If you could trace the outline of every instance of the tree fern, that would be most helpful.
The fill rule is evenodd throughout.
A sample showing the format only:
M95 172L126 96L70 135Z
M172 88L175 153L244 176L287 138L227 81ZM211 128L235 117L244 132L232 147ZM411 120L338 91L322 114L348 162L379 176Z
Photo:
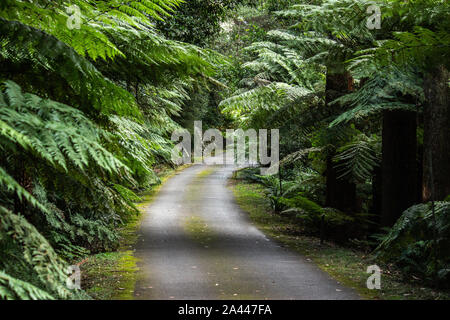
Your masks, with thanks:
M358 182L363 182L372 178L374 168L380 165L381 151L381 141L375 137L368 137L364 134L360 134L354 138L351 142L339 148L336 155L334 156L334 160L339 173L340 174L338 178L344 178Z
M41 80L40 87L55 87L59 90L72 90L75 96L70 103L77 105L86 111L89 104L95 108L105 113L111 113L133 115L137 116L139 112L131 94L117 86L107 79L96 69L92 63L77 54L73 49L57 39L38 29L33 28L16 21L8 21L0 17L0 61L8 62L9 66L2 65L3 72L12 78L16 73L16 69L23 69L22 65L28 65L32 67L21 72L33 74L35 83L41 78L35 75L44 72L59 80L49 83L47 78ZM63 81L68 87L62 87L59 81Z
M104 59L123 54L105 34L104 30L109 28L124 27L139 29L146 29L152 26L151 18L160 20L162 15L166 15L182 2L178 0L164 0L160 1L148 0L138 0L125 3L119 0L94 2L81 0L59 1L42 1L26 2L11 0L7 0L0 12L0 16L10 20L16 20L33 27L38 28L54 36L75 49L81 55L88 54L94 61L99 57ZM70 29L66 27L69 16L67 8L77 5L81 12L80 28Z
M103 132L79 111L66 105L49 100L45 100L31 94L23 93L18 85L10 81L4 83L5 88L2 93L0 116L0 120L15 128L21 135L26 136L33 151L53 165L57 165L67 171L70 164L84 171L90 163L112 174L116 174L127 168L100 144Z
M170 15L182 1L176 0L97 1L75 0L62 1L39 0L33 1L5 0L0 6L0 151L5 154L0 163L0 298L21 299L79 298L84 296L79 292L69 292L64 285L64 259L73 260L89 253L115 249L118 245L118 226L138 211L132 202L136 199L134 191L148 188L160 181L152 170L155 165L164 162L171 165L170 154L171 148L170 133L180 126L172 119L178 116L195 88L220 83L212 78L216 67L226 61L221 55L192 45L166 39L153 28L153 23ZM71 5L78 5L81 13L80 29L67 28Z
M0 270L0 299L11 300L21 299L22 300L52 300L55 298L48 293L34 286L27 282L22 281L19 279L10 276L4 272Z
M377 256L391 262L395 263L406 272L420 276L427 280L432 280L437 275L442 286L450 286L450 262L448 254L448 249L450 246L450 240L449 236L450 232L450 202L435 202L435 206L434 213L430 203L416 205L405 210L399 219L376 249Z
M0 228L0 236L4 242L7 236L10 239L19 247L22 258L31 268L36 274L40 282L51 292L62 298L68 297L70 293L65 286L66 275L65 272L65 264L57 255L44 237L29 223L22 217L11 212L5 208L0 206L1 221ZM5 258L8 259L8 253L4 252ZM1 266L5 268L5 261ZM11 255L9 259L15 260Z

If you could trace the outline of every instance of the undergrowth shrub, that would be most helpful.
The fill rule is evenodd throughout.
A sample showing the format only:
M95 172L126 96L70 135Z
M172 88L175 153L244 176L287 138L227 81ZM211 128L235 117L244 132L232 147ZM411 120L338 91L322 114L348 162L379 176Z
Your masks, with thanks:
M318 235L321 231L326 238L342 242L345 242L353 237L358 237L356 230L361 230L361 226L365 223L363 215L352 215L352 216L333 208L322 208L321 206L301 195L298 195L290 199L282 198L281 202L289 208L281 212L284 214L288 214L304 227L304 232L309 234Z
M389 262L395 263L406 276L414 275L430 282L436 277L439 284L446 287L450 287L450 201L435 202L434 216L431 203L419 204L411 207L404 211L402 215L384 238L375 251L377 256Z
M235 177L241 179L255 183L259 183L265 186L265 193L269 201L274 212L291 219L298 226L302 233L317 236L321 234L327 239L342 243L349 243L350 240L365 238L371 221L371 215L367 213L356 213L348 214L337 209L324 207L311 199L308 184L309 183L317 184L316 177L308 172L309 179L304 179L301 174L299 179L292 181L282 180L280 189L280 181L278 176L263 176L259 175L259 168L245 168L236 172Z

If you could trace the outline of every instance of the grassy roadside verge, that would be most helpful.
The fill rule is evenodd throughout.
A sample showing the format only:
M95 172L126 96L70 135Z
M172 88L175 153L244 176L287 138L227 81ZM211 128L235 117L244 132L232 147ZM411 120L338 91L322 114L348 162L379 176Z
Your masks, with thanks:
M93 299L100 300L129 300L133 299L134 288L137 278L137 260L134 255L133 248L138 238L138 230L146 209L152 202L166 180L187 167L187 164L176 169L164 168L157 173L162 183L156 186L151 189L139 195L143 200L135 205L140 209L140 214L133 217L119 229L120 241L118 251L106 252L88 256L80 264L82 279L81 283L82 287Z
M412 279L402 279L399 273L394 270L391 266L387 266L378 261L374 261L370 254L326 242L322 246L317 238L302 235L297 232L294 223L289 218L274 214L264 194L264 186L238 179L230 179L229 184L240 207L247 213L254 224L267 235L284 246L295 250L314 262L323 270L345 286L353 288L365 299L387 299L391 300L406 299L450 299L450 294L421 286ZM368 290L365 283L370 275L365 272L368 265L378 264L382 268L381 283L381 290Z

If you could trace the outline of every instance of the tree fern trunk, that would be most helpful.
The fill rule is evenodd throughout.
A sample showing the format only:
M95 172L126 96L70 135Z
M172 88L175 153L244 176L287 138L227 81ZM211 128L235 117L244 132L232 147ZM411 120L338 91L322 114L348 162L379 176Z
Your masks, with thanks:
M327 156L326 181L326 206L338 209L345 212L354 212L356 205L356 186L355 184L344 179L337 179L338 175L335 168L335 164L332 160L334 153L330 151ZM339 105L328 105L334 100L345 94L350 93L353 89L353 80L349 72L337 73L328 72L326 78L326 85L325 100L327 108L339 108Z
M371 221L378 225L378 224L380 220L381 209L382 189L382 177L381 168L382 167L379 166L375 167L374 172L372 179L372 202L370 210L370 213L374 215L374 217L370 217ZM373 232L374 230L375 226L372 230Z
M416 132L417 124L415 112L398 110L394 111L385 111L383 115L382 150L382 191L381 226L392 226L400 216L402 212L416 202L417 174L417 164L416 160L417 148L417 141Z
M424 163L423 164L424 156L424 148L423 144L422 144L418 146L417 165L417 183L416 198L416 202L421 204L422 200L423 177L424 171L423 173ZM423 128L423 121L422 123L421 122Z
M327 157L326 182L326 201L325 206L335 208L347 213L355 212L356 206L356 185L344 179L337 179L338 175L332 160L334 154L329 154Z
M424 143L423 178L422 197L423 201L430 201L432 196L436 200L443 200L450 192L450 98L449 100L450 92L448 83L450 76L450 72L442 65L437 67L425 77L424 89L426 98L426 103L424 111ZM430 164L432 165L433 179L431 179ZM435 193L432 195L432 189ZM433 180L433 187L431 184Z

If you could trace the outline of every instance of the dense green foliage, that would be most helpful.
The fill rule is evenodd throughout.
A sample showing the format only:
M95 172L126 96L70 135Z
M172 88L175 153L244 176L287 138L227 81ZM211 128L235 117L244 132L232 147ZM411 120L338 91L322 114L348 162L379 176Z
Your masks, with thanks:
M448 283L450 275L450 258L448 254L450 251L450 203L448 202L436 202L433 209L432 204L420 204L407 209L400 218L389 233L383 240L377 249L378 254L383 257L393 261L402 268L405 274L412 274L423 278L431 282L437 279L443 283Z
M230 0L222 0L216 1L206 0L190 0L181 4L177 13L174 18L158 22L158 28L169 38L202 46L206 45L210 40L220 32L220 25L230 13L231 9L235 8L242 1Z
M164 163L171 165L170 154L172 147L169 134L179 126L173 119L181 111L191 89L195 86L207 86L215 69L222 59L219 55L192 45L164 38L154 27L154 21L169 18L181 2L176 0L152 1L145 0L123 3L119 1L23 1L7 0L0 5L0 147L2 155L0 164L0 297L10 299L83 298L83 292L66 289L66 268L70 262L90 252L115 249L118 243L117 227L138 211L133 204L137 197L134 193L159 182L152 167ZM73 23L75 5L80 9L79 28L68 25Z
M275 212L296 217L299 227L303 226L306 233L311 233L347 243L357 241L372 249L379 243L372 237L381 231L380 221L387 202L401 202L395 196L382 202L380 189L391 183L381 172L391 170L386 165L410 168L397 157L397 163L389 163L389 142L385 132L390 112L396 111L415 114L417 126L414 130L415 152L418 169L409 169L420 190L428 190L427 179L443 181L447 189L449 184L448 173L438 168L437 160L442 152L436 142L424 141L423 136L430 135L432 125L437 132L448 133L448 77L440 80L445 89L438 94L444 96L442 110L446 125L439 127L430 124L432 117L423 114L435 112L431 101L437 101L427 88L427 77L438 68L449 69L449 20L450 8L447 1L433 0L409 1L390 1L340 0L302 1L284 2L267 1L259 11L242 11L242 18L247 26L258 20L254 28L263 27L256 37L246 41L237 40L240 46L237 71L228 75L230 89L220 105L223 112L233 118L237 125L246 128L280 128L281 175L271 177L258 177L252 168L241 173L244 178L263 184ZM431 205L426 203L405 211L378 249L378 257L400 265L406 276L410 272L423 279L433 280L438 272L440 285L448 285L448 252L449 239L441 233L448 224L450 216L441 208L446 203L436 204L440 211L437 226L433 225L429 210L423 211ZM373 12L366 11L370 5L376 5L381 11L380 28L369 28L367 23ZM414 193L409 197L416 199L394 214L399 217L404 210L422 198ZM236 18L229 35L239 34L240 26ZM434 173L430 173L428 155L435 159ZM393 152L404 152L399 141ZM273 19L274 14L276 18L267 29L265 22ZM448 139L444 138L439 143L448 145ZM228 45L224 51L235 52ZM436 80L429 87L438 87ZM404 130L398 122L398 132ZM423 172L423 178L414 178ZM434 255L435 246L440 254ZM431 199L423 196L423 202ZM449 160L447 153L442 159Z
M87 298L82 290L68 290L65 283L67 266L86 254L116 249L119 241L118 228L138 212L134 204L140 198L135 194L160 182L154 168L161 165L172 166L170 133L182 127L191 129L194 120L204 120L203 128L280 128L280 174L271 176L258 176L258 167L241 171L243 177L263 185L275 214L290 216L302 232L348 244L355 241L377 251L377 256L398 265L405 273L449 286L450 214L448 206L450 137L449 79L450 11L449 2L444 0L319 0L315 1L153 0L122 1L118 0L3 0L0 5L0 218L0 299L62 299ZM403 186L395 172L400 170L408 175L403 193L399 196L383 193L390 185ZM373 19L366 8L375 4L381 11L380 28L368 28L368 19ZM408 132L408 142L396 141ZM386 226L389 233L374 238ZM407 164L401 154L411 155ZM397 119L410 119L406 126Z

